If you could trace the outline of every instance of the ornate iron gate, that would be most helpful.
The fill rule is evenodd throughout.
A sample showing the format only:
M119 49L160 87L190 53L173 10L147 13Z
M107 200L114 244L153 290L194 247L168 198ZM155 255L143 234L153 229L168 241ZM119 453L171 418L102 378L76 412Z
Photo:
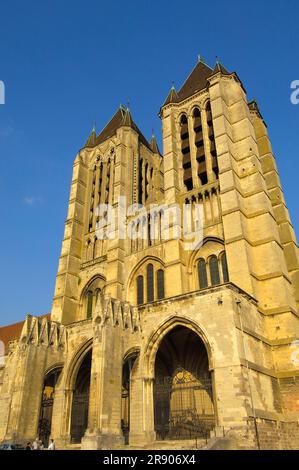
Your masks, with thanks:
M88 392L80 393L74 393L73 398L72 412L71 423L71 439L72 443L80 443L83 436L87 428L88 422L89 395L89 389Z
M50 396L46 394L48 393L44 393L42 397L40 416L38 428L38 432L39 438L46 447L49 443L49 438L51 433L51 429L52 417L54 398L54 392Z
M174 376L168 377L165 376L155 381L154 392L155 431L158 439L182 439L207 438L215 425L215 421L212 396L212 387L210 379L204 379L198 380L186 371L180 369Z
M130 405L129 390L126 390L123 386L122 395L122 409L121 428L124 439L124 444L127 445L129 444L129 421L130 409L129 407Z

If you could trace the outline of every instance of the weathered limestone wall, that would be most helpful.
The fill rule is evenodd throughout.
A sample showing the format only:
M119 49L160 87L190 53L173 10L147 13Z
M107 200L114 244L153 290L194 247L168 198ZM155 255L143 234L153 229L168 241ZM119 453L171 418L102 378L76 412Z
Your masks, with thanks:
M283 249L288 271L292 284L297 304L299 300L299 259L298 248L295 234L290 219L289 213L285 201L276 164L271 145L268 135L267 128L259 112L257 105L253 102L251 105L251 115L257 141L260 159L263 173L266 183L268 192L271 202L273 208L274 216L278 226L280 239Z
M86 213L85 209L86 205L86 190L88 182L88 168L80 153L76 158L74 163L67 218L65 224L65 229L58 269L52 309L52 320L66 324L75 321L78 301L78 294L79 274L82 252L82 240Z
M0 412L1 416L0 427L0 440L12 440L21 441L36 439L44 377L46 373L52 365L63 363L64 353L66 345L65 330L55 323L51 324L45 319L27 316L19 342L15 342L8 354L7 360L4 371L4 378L0 398Z
M148 304L140 309L140 321L136 311L125 304L119 311L120 303L107 297L103 299L102 310L99 305L94 318L68 325L62 332L51 335L56 324L43 323L48 325L48 341L44 343L37 327L37 319L30 318L19 342L9 357L5 370L6 378L2 387L0 407L1 417L1 439L33 440L36 436L43 379L46 371L58 365L63 365L63 370L55 392L52 426L52 435L60 448L70 443L70 424L72 395L77 371L88 350L92 348L91 384L88 427L82 444L84 448L110 448L123 442L120 423L121 417L121 382L123 358L134 350L138 356L131 375L130 444L141 445L154 441L153 390L155 354L164 336L177 325L186 326L199 334L207 348L213 380L214 402L218 428L230 433L233 429L241 435L245 431L247 420L255 416L261 423L261 437L265 447L289 440L288 447L296 446L296 437L290 438L289 428L295 429L293 425L286 423L278 436L275 430L283 419L283 408L289 397L287 393L290 383L286 380L277 380L273 373L273 360L267 343L263 338L263 316L258 312L255 301L232 285L211 288L204 291ZM21 367L25 374L14 374ZM293 402L295 418L297 403ZM282 403L279 398L279 387L282 394ZM298 387L297 381L292 386Z
M265 420L257 419L257 427L259 439L260 449L263 450L299 450L299 422L277 422L269 420Z
M154 365L152 361L152 351L156 349L167 331L167 324L170 329L177 324L187 325L198 332L207 344L210 360L210 368L213 373L215 396L215 403L217 410L217 424L226 428L233 426L244 425L244 421L253 414L250 389L248 383L250 379L254 387L252 391L255 411L259 410L271 416L278 416L279 409L275 399L272 381L262 368L266 369L267 363L261 356L262 347L259 338L250 348L251 362L245 360L240 331L236 301L239 297L238 293L225 288L214 288L205 292L171 300L171 302L166 300L143 308L141 312L143 339L140 353L139 370L135 372L136 376L143 376L145 381L150 383L154 378ZM142 427L142 419L139 420L139 430L136 421L134 431L140 443L142 433L146 435L154 431L153 427L152 404L148 401L148 410L143 409L146 405L139 395L135 395L132 400L135 413L142 417L146 412L149 420L144 422ZM255 303L242 296L242 301L249 317L257 319L261 316L257 311ZM248 377L247 361L251 368ZM255 328L258 332L258 321ZM245 328L247 326L244 318Z

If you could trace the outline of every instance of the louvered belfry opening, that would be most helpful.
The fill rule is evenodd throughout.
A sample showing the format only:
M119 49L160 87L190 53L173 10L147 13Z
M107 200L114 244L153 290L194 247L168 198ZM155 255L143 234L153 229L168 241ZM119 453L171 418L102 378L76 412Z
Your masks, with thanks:
M196 152L197 170L197 174L199 178L201 185L207 184L208 180L207 176L206 161L204 143L202 124L201 115L199 108L195 108L193 112L193 125L195 140Z
M192 173L191 157L190 150L189 133L188 128L188 124L187 115L183 114L180 121L180 125L181 147L183 159L182 163L183 167L183 182L186 187L187 191L193 190Z
M210 101L208 101L206 108L207 124L208 128L208 132L210 143L210 150L212 161L212 169L214 173L216 179L218 179L219 171L217 157L215 140L213 123L212 116Z

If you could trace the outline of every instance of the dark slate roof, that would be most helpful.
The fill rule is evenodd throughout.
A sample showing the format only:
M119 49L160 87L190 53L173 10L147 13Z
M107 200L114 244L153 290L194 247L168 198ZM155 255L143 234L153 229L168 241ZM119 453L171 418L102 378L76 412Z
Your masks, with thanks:
M118 129L122 126L127 126L133 129L138 133L140 141L146 146L150 149L150 145L138 127L133 120L132 116L128 108L121 105L117 111L98 136L96 136L94 128L86 143L85 147L92 147L97 145L103 142L114 135Z
M163 105L164 106L170 103L175 103L179 101L179 97L176 91L174 86L172 86L170 91Z
M176 103L182 101L191 96L197 92L202 90L206 88L208 84L208 79L215 74L220 72L225 75L230 74L221 63L217 60L214 70L206 64L200 59L187 78L178 92L172 87L162 107L170 103Z
M95 128L93 128L89 136L85 145L85 147L91 147L95 146L96 140L96 135Z
M203 89L207 86L207 79L213 74L213 70L207 65L203 61L199 61L194 68L178 92L179 100L181 101L191 96L197 92Z
M121 125L129 127L134 128L134 123L131 114L129 110L129 108L128 107L125 111L125 112L122 123Z
M116 113L114 115L97 137L96 141L96 145L103 142L114 135L115 134L117 129L121 126L124 118L126 109L122 106L120 106Z
M215 67L213 71L213 74L215 74L220 72L224 75L228 75L231 73L229 72L228 72L224 66L218 61L217 60Z
M150 147L153 152L154 153L162 155L160 153L156 139L154 135L152 135L150 143Z

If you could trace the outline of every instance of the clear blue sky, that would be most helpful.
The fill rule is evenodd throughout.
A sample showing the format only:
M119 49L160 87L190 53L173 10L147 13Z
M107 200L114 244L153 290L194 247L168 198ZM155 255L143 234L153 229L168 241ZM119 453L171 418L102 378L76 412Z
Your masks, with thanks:
M299 229L298 196L299 107L290 103L290 82L298 78L299 8L297 1L218 1L175 1L115 0L110 2L96 1L6 1L0 5L0 79L6 84L6 105L0 105L0 176L1 218L0 325L22 320L26 313L42 314L50 311L67 207L73 158L88 136L95 120L99 131L121 103L129 102L134 119L148 138L153 127L160 141L161 126L157 113L173 81L178 88L196 63L198 53L202 54L208 64L213 65L217 55L228 69L237 71L248 93L248 98L256 98L267 123L287 201L295 229Z

